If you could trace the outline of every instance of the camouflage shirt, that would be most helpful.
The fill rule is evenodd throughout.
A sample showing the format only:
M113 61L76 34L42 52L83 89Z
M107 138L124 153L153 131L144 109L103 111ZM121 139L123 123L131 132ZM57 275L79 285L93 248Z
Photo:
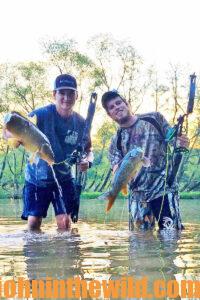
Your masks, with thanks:
M131 180L129 186L131 194L131 198L137 201L150 201L163 195L163 192L167 193L172 192L177 190L177 185L175 181L169 188L166 179L166 172L171 173L171 154L167 155L167 143L166 143L156 127L148 121L139 118L148 117L155 119L164 137L170 127L164 116L157 112L139 115L137 121L131 126L127 128L121 128L121 142L119 148L119 133L113 136L109 150L109 159L112 167L120 162L126 154L128 152L135 147L139 147L143 149L144 155L150 159L150 167L143 167L136 177ZM168 168L166 167L168 163Z

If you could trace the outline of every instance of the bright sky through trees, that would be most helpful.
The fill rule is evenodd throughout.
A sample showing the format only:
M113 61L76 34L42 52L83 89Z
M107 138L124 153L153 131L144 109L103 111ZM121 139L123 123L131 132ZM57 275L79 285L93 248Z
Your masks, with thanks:
M200 0L126 0L122 1L108 0L75 0L71 1L67 0L2 0L0 4L1 15L0 22L0 34L1 38L0 57L0 62L9 62L29 60L36 60L42 56L39 41L45 37L54 38L61 38L64 36L74 39L82 45L93 35L101 33L112 33L116 39L129 39L148 64L154 64L156 68L161 70L166 69L169 63L178 63L191 66L191 71L199 72L200 68L199 18L200 4Z

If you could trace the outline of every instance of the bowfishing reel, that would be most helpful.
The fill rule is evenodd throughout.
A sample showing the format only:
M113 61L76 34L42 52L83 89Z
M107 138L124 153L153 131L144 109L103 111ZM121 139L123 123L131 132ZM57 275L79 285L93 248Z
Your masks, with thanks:
M71 167L76 164L80 162L82 156L83 148L80 144L76 147L76 148L71 154L67 162L68 162L68 163Z

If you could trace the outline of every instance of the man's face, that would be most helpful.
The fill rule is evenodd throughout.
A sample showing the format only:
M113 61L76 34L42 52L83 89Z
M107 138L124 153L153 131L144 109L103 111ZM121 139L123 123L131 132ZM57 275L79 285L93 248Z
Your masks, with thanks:
M78 96L77 91L69 89L62 89L60 90L54 91L54 96L56 107L58 111L58 112L62 112L64 115L65 113L67 114L72 111L72 109Z
M122 124L127 121L127 120L131 115L131 113L129 108L125 102L118 96L118 97L111 99L107 104L107 112L110 117L115 121L120 124Z

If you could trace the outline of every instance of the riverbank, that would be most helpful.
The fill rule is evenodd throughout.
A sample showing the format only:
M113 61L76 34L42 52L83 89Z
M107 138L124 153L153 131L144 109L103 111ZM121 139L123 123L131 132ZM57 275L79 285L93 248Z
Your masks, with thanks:
M180 193L181 199L199 199L200 201L200 191L195 191L197 192L184 192ZM10 192L3 190L1 190L0 193L0 199L12 198L19 199L22 197L22 192L17 193L19 194L14 195ZM84 199L95 199L102 195L104 193L96 192L84 192L81 194L81 198ZM121 199L126 198L126 197L121 194L117 197Z
M184 192L180 193L181 200L182 199L199 199L200 201L200 191L195 191L197 192ZM82 199L94 199L98 197L104 193L96 192L83 192L81 196ZM125 198L124 196L120 194L118 197L119 198Z

